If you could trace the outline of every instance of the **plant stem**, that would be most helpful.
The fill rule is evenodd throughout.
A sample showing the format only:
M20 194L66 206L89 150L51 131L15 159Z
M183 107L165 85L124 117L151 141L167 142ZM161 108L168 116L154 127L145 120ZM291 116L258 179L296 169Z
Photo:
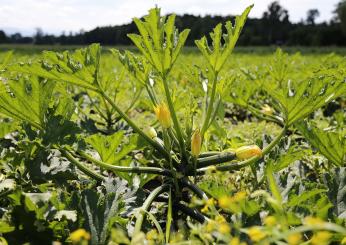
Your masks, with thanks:
M170 155L169 166L173 176L174 185L175 185L177 195L178 194L180 194L179 186L178 185L178 181L176 176L176 172L174 170L172 162L172 155ZM165 147L166 147L167 151L171 152L171 142L168 133L168 129L163 129L163 135Z
M211 125L212 123L215 119L217 115L217 113L221 104L221 99L218 99L217 104L214 111L213 112L212 116L211 114L211 119L209 121L209 125L208 123L207 130Z
M171 137L175 144L177 144L180 148L179 142L175 136L173 131L170 127L169 129L167 129L169 136Z
M203 223L207 220L209 220L209 219L195 209L190 208L180 203L177 203L173 205L173 206L181 211L192 218L201 223Z
M187 178L185 178L181 179L181 181L182 185L186 187L192 191L194 193L201 199L206 200L208 200L208 196L199 188L188 180Z
M208 196L196 185L190 182L187 178L183 178L181 181L183 185L189 189L193 192L201 199L205 200L205 201L209 200ZM210 208L216 214L218 214L218 212L213 203Z
M162 76L162 79L164 87L166 98L168 105L169 109L171 113L172 118L174 127L177 135L177 138L179 142L180 149L182 156L186 163L188 159L185 147L185 145L181 129L180 124L177 117L173 104L169 89L166 78L166 76Z
M152 139L146 134L120 109L112 100L109 96L107 96L103 90L100 90L99 92L111 105L122 118L131 126L134 131L140 135L150 144L157 150L168 160L169 160L169 154L162 146Z
M153 190L147 198L143 204L137 215L136 220L133 236L133 237L140 233L141 232L141 228L145 217L146 212L150 207L150 206L155 199L155 198L168 189L169 185L165 184L165 185L160 186Z
M89 155L86 153L82 151L78 151L77 153L87 160L105 169L110 170L116 172L124 172L137 173L142 174L140 173L149 174L154 174L166 176L172 176L172 172L170 170L158 168L156 167L128 167L112 165L98 160L93 158Z
M218 76L217 73L213 72L213 81L211 95L209 102L207 106L207 113L205 118L203 124L201 131L202 139L204 135L204 134L208 128L208 127L210 123L210 119L212 112L214 102L215 98L216 91L217 79Z
M146 87L145 85L148 94L150 98L153 105L154 106L156 106L158 104L157 101L157 100L154 93L152 87L151 89L150 85L146 84Z
M64 149L59 149L62 155L65 157L73 164L84 173L88 176L98 181L104 181L105 179L103 176L95 172L87 167L81 163L75 158L67 151Z
M208 171L224 171L237 170L250 165L261 159L263 157L260 157L256 156L241 162L228 164L227 165L219 166L214 166L202 168L198 169L197 172L198 174L202 174ZM277 144L280 140L285 134L287 130L287 127L285 126L277 137L262 151L262 156L263 156L270 152L273 147L277 145Z

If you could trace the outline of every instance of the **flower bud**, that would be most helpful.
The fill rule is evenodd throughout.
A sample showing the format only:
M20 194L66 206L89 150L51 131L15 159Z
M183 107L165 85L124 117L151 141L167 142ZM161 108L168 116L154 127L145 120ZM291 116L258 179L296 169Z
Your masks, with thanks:
M171 117L170 112L166 104L164 103L161 104L156 106L155 105L154 110L158 121L159 121L163 128L170 128L172 123L171 121Z
M148 132L149 137L152 138L152 139L157 137L157 133L155 129L153 127L149 127Z
M268 115L272 115L273 114L273 110L269 105L265 104L262 108L261 111L262 113Z
M239 148L235 150L236 157L240 160L245 160L256 156L261 157L262 155L262 150L256 145L251 145L249 146L245 146L239 147Z
M201 148L202 139L201 137L200 130L198 129L196 129L193 134L191 140L191 151L192 155L196 157L200 154Z

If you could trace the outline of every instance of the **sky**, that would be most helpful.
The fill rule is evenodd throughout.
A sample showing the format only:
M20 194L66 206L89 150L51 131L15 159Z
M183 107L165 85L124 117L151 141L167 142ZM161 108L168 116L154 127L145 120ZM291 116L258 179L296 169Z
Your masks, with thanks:
M163 14L174 12L178 14L186 13L200 15L234 15L239 14L249 5L254 3L255 5L249 17L261 17L267 6L274 0L0 0L0 29L5 30L5 32L11 34L18 31L24 35L32 35L37 27L40 27L44 33L55 34L60 34L64 31L69 32L78 32L83 29L84 31L90 30L98 26L117 25L131 22L132 17L140 17L146 14L147 10L156 5L161 7ZM280 0L280 4L289 11L291 21L296 22L306 18L306 12L310 9L315 8L320 11L320 16L317 20L317 22L327 21L331 19L336 5L339 0Z

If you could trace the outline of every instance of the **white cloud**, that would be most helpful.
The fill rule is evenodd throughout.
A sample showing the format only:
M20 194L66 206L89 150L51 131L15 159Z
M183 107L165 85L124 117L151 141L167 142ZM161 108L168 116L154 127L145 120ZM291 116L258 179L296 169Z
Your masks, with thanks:
M156 5L162 8L163 13L170 13L174 12L180 14L185 13L206 15L204 14L239 14L248 5L255 3L255 6L250 15L253 17L261 17L271 0L215 0L211 1L203 0L97 0L99 1L88 0L1 0L0 9L0 29L13 29L26 31L30 30L33 32L36 27L41 27L45 32L56 33L63 31L79 31L80 29L89 30L97 26L113 25L126 23L130 22L132 17L139 17L144 15L148 9ZM281 0L281 4L289 10L290 18L294 22L306 17L307 9L316 8L322 13L319 21L329 20L332 16L332 12L338 0Z

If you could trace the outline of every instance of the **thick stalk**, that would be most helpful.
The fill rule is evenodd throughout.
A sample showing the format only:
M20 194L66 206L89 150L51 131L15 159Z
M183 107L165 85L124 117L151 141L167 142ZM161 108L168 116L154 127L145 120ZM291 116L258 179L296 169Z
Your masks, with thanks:
M262 151L262 156L261 157L256 156L241 162L228 164L227 165L219 166L213 166L209 167L201 168L197 170L197 174L202 174L208 171L224 171L237 170L250 165L256 162L262 158L262 157L263 156L270 152L273 147L277 145L280 140L285 134L287 130L287 127L285 126L277 137Z
M204 223L206 221L210 219L206 217L201 213L199 212L195 209L190 208L180 203L177 203L172 206L178 209L187 215L194 219L200 223Z
M88 176L98 181L104 181L105 179L103 176L86 167L86 166L81 163L75 158L67 151L64 149L59 149L62 155L67 158L67 159L79 169Z
M172 176L172 172L170 170L153 167L131 167L117 166L106 163L103 162L93 158L89 155L86 153L82 151L78 151L77 153L87 160L105 169L110 170L116 172L126 172L142 174L154 174L166 176Z
M168 160L169 160L169 153L159 144L146 134L129 118L114 102L109 96L107 96L103 90L100 90L99 92L110 104L123 119L131 126L134 131L140 135L150 144L157 150Z
M141 232L141 228L145 217L146 211L148 211L150 207L150 206L155 199L155 198L168 189L169 185L165 184L165 185L160 186L153 190L147 198L143 204L137 215L136 220L133 236L133 237L140 233Z
M209 125L208 123L207 130L211 125L212 123L215 119L217 115L217 113L221 104L221 99L218 99L217 104L214 111L213 112L210 120L209 121Z
M204 200L208 200L208 197L202 190L192 183L186 178L182 178L181 181L182 185L188 188L189 189L199 197L199 198Z
M180 194L179 185L178 187L178 182L175 170L174 171L172 160L173 160L171 156L169 162L169 166L173 176L173 179L177 194ZM168 129L163 129L163 135L165 147L166 147L167 151L171 152L171 142L168 133Z
M185 147L185 145L181 129L180 124L177 117L173 104L169 89L165 75L164 77L163 75L162 79L164 87L166 98L170 112L172 117L174 128L176 132L179 143L180 149L182 156L185 159L186 163L188 159Z
M216 93L217 77L219 76L215 73L213 73L213 81L211 95L209 102L207 106L207 113L205 118L203 124L201 131L201 134L203 138L204 134L208 128L213 107Z
M204 200L206 201L208 200L208 196L196 185L190 182L187 178L183 178L181 181L183 185L184 186L186 187L196 194L199 198ZM218 214L218 212L214 205L214 204L209 208L216 214Z

